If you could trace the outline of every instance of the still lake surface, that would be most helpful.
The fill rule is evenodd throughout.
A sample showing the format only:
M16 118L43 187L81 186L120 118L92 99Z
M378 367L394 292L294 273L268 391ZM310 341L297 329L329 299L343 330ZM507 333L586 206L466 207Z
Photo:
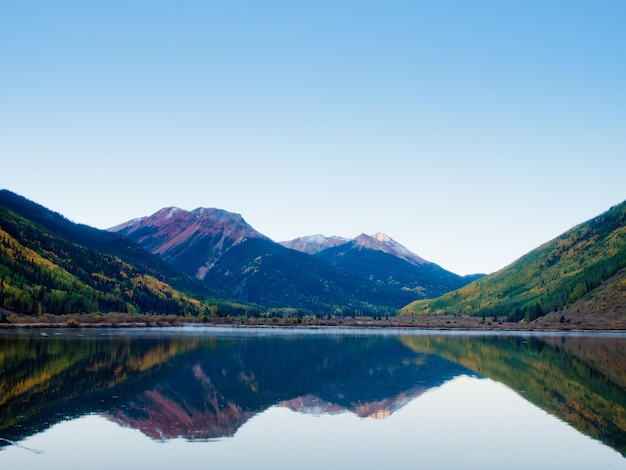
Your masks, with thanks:
M393 469L397 468L462 469L626 469L626 334L549 334L443 333L391 330L184 328L173 329L0 331L0 469L209 469L313 469L326 468Z

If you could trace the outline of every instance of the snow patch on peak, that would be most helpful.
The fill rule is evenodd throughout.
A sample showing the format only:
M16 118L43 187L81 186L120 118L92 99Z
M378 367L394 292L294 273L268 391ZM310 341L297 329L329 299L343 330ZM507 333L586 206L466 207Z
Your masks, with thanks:
M182 211L183 210L177 207L170 207L169 210L168 214L165 216L165 220L167 220L171 218L176 214Z
M371 235L371 237L379 241L384 243L388 243L393 242L393 239L387 235L383 233L379 232L376 233Z
M362 234L355 238L355 245L362 248L382 251L383 252L394 256L415 265L421 265L427 262L427 261L415 254L399 243L387 235L379 232L371 235Z
M231 212L221 209L215 208L211 208L199 207L190 212L198 219L209 218L215 220L229 220L235 222L243 221L243 217L238 213Z
M310 254L315 254L328 248L344 244L350 241L348 239L336 236L327 236L319 234L300 237L290 241L282 242L280 244L288 248Z
M290 241L281 242L282 246L309 254L316 254L329 248L351 243L355 247L359 249L365 249L381 251L401 259L415 265L421 265L428 262L412 252L405 247L394 240L389 236L380 232L370 235L363 233L352 239L335 236L329 237L321 234L311 235L300 237Z
M151 220L168 220L172 218L178 214L185 213L187 212L180 208L173 206L167 207L161 209L149 216L141 218L148 221Z
M313 235L302 237L301 239L303 242L319 244L323 244L337 240L348 241L340 237L332 236L329 237L322 234Z
M192 214L196 216L196 218L206 215L212 215L218 213L219 209L211 208L199 207L191 211Z

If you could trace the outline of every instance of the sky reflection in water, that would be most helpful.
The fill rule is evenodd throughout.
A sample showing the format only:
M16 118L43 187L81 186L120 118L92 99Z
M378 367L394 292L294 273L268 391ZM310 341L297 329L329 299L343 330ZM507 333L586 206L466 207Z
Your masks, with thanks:
M295 412L280 406L274 406L250 419L231 437L192 442L182 439L159 441L148 438L138 430L121 427L100 415L91 415L57 424L48 430L24 440L20 445L43 452L38 454L21 447L9 446L0 451L0 468L25 470L118 469L189 469L224 468L287 469L352 468L368 469L413 468L448 469L459 468L504 469L553 468L581 469L626 468L626 461L618 452L578 432L570 426L531 404L503 385L489 379L481 379L462 375L424 393L385 419L361 418L352 413L309 415Z

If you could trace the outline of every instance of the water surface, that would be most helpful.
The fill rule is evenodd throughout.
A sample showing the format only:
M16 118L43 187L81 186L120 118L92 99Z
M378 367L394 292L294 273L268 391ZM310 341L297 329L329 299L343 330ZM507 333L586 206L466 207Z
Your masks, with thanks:
M438 334L393 331L185 328L160 330L2 331L0 340L0 467L21 469L120 468L321 468L511 468L626 468L626 337L622 335Z

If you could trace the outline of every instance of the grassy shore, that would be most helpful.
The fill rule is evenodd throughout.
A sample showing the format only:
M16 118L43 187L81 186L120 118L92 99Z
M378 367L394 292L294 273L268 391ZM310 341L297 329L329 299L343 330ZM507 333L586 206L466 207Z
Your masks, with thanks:
M35 316L19 315L5 310L0 312L0 328L118 328L141 327L165 327L191 325L287 327L357 327L380 328L405 328L447 330L489 330L522 331L544 330L549 331L626 331L626 319L621 315L608 317L591 314L580 314L567 318L557 313L544 316L530 323L522 322L508 322L503 318L487 318L445 315L406 317L391 317L379 320L369 317L313 317L291 318L265 317L184 317L173 315L133 314L109 313L105 314L45 315Z

